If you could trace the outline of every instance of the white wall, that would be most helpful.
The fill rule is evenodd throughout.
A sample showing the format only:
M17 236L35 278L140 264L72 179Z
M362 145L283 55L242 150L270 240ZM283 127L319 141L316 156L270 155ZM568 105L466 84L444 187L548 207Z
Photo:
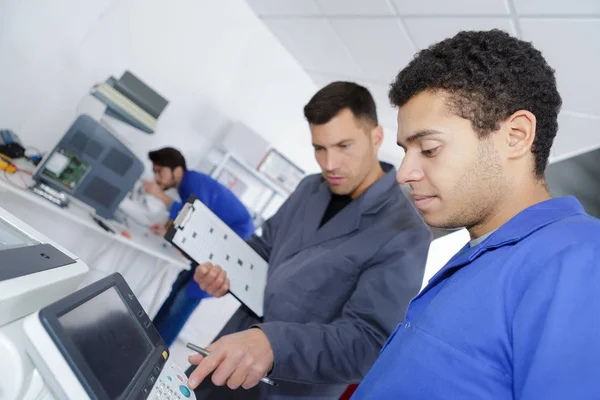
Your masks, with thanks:
M465 229L462 229L455 232L448 234L437 239L432 242L429 249L425 272L422 287L423 288L427 285L428 281L470 240L469 232Z
M253 129L307 171L317 171L310 144L310 135L301 109L317 87L253 13L243 0L178 0L174 1L144 0L26 0L22 1L0 0L0 128L13 129L25 144L48 150L56 143L74 119L80 103L92 85L112 75L118 78L125 69L129 69L171 102L159 120L157 133L151 136L125 128L125 135L143 157L148 149L168 144L180 147L188 157L197 157L205 150L207 143L230 120L238 120Z

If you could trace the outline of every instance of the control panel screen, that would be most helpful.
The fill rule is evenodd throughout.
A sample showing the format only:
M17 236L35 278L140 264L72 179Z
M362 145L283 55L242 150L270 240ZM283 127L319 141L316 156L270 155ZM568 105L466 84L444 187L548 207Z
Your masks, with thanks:
M125 391L154 348L152 343L115 288L111 287L58 318L60 324L71 341L77 348L110 399L119 399Z

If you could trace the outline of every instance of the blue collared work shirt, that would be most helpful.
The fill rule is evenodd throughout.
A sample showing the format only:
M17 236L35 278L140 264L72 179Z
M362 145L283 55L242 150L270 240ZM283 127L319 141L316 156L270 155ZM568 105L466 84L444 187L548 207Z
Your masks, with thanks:
M250 214L242 202L237 198L233 192L216 180L202 173L190 170L186 170L177 191L183 203L193 194L217 216L241 237L245 239L249 238L254 231L254 225ZM171 205L169 219L174 220L183 206L181 202L174 201Z
M186 170L178 188L178 192L182 201L187 200L190 195L194 195L235 232L244 239L248 239L254 232L254 224L250 214L242 202L226 187L212 178L204 174L194 171ZM201 299L210 296L200 288L195 281L191 280L188 284L186 291L187 295L191 297ZM182 208L182 203L174 201L171 206L169 219L174 220L179 212Z
M378 359L357 390L353 399L467 400L500 399L537 400L600 399L600 221L586 214L577 200L571 196L538 203L518 214L473 249L467 245L446 264L411 303L404 321L389 338Z

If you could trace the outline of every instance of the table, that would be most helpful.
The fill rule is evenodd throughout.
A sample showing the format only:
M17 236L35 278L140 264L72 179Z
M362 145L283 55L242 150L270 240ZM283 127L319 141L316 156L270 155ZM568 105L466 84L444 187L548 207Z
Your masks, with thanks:
M0 180L0 205L14 215L78 256L90 267L90 271L83 280L82 287L116 271L122 274L148 313L154 315L168 294L171 283L182 269L189 268L189 262L164 240L138 225L130 223L127 229L131 234L131 238L124 237L120 232L112 233L103 229L93 220L87 207L72 201L68 208L61 208L28 190L18 188Z
M85 286L114 272L121 273L150 317L154 316L170 292L171 286L177 275L182 269L190 267L189 262L163 239L153 234L145 228L132 222L125 228L132 234L129 239L119 233L110 233L99 226L90 215L90 209L72 200L68 208L62 208L31 192L11 185L0 179L0 206L51 239L75 254L89 266L90 270L80 286ZM184 341L192 341L202 346L207 346L239 306L239 302L230 295L217 299L206 299L202 301L182 331L180 340L175 343L174 359L181 365L187 365L187 356L190 352L185 348ZM26 185L32 184L30 177L24 176ZM16 183L21 183L17 177L11 179Z

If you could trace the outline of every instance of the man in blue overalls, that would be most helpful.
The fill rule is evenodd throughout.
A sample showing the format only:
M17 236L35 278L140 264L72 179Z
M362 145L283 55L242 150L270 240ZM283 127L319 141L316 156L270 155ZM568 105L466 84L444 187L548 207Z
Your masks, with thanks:
M184 201L193 194L242 238L246 239L250 237L254 231L254 226L251 216L241 201L226 187L207 175L187 169L185 158L179 151L173 148L168 147L149 152L149 157L153 164L154 181L144 181L145 191L161 199L168 208L170 212L169 220L165 226L156 224L150 228L157 234L164 235L166 228L176 217L182 207L182 203L174 200L164 192L171 188L176 188L182 201ZM153 321L156 327L168 346L172 344L192 313L203 298L210 296L193 281L194 269L181 271L172 287L172 291L159 310Z
M467 227L472 240L440 270L410 304L404 321L392 334L376 362L355 393L354 399L466 400L501 399L539 400L590 399L600 397L600 221L587 215L575 197L551 198L543 176L558 127L557 118L561 104L553 70L532 45L498 30L483 32L462 32L419 53L397 77L390 90L390 99L398 108L398 143L407 152L397 175L399 182L409 184L416 205L429 225L444 228Z

